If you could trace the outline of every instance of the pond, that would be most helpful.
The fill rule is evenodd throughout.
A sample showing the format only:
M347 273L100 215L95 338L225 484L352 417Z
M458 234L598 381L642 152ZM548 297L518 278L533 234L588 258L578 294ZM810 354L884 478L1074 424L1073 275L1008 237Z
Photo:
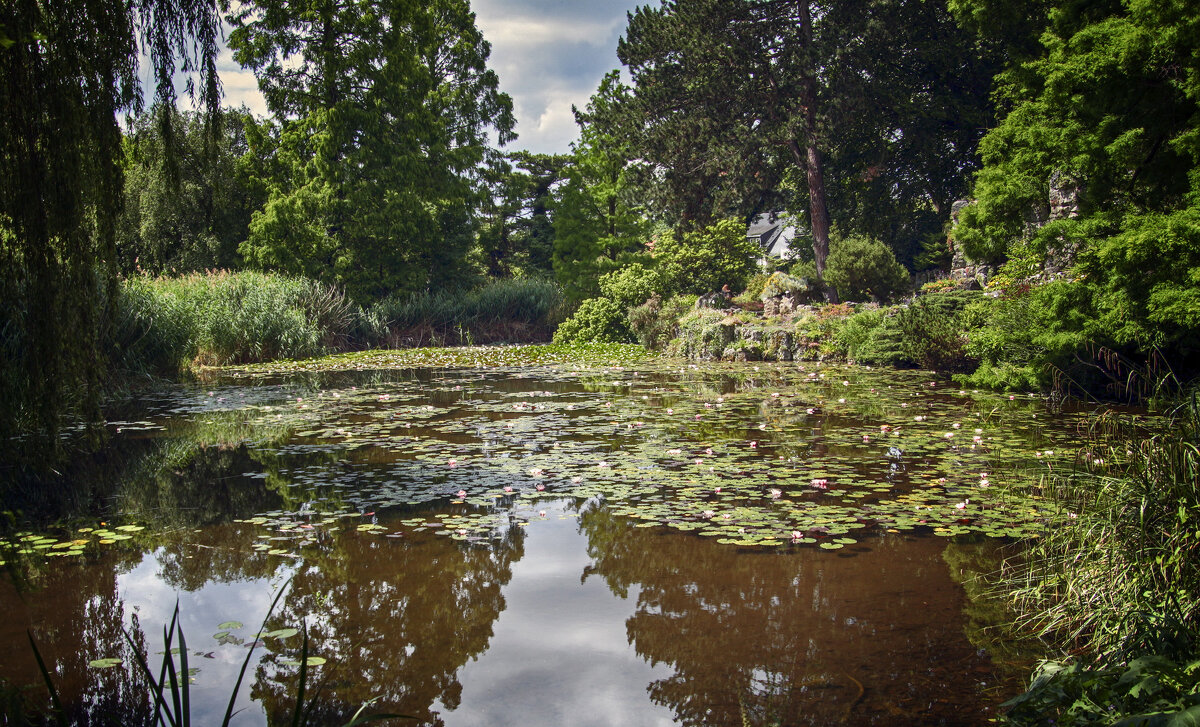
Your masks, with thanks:
M310 724L345 724L365 703L367 712L405 714L396 724L449 725L973 725L986 723L999 703L1019 690L1025 664L1009 662L978 637L983 624L960 584L973 568L1067 516L1029 495L1039 476L1064 466L1086 412L1052 413L1041 400L960 390L926 373L816 364L691 364L623 354L602 359L552 355L549 349L468 349L362 355L219 372L201 382L144 393L110 422L111 444L97 459L71 473L92 496L90 513L53 532L19 532L4 548L15 574L0 586L0 676L15 684L41 684L26 630L34 637L74 723L138 725L150 721L154 708L131 643L159 670L167 625L178 607L194 724L219 724L233 698L233 725L291 724L303 658Z

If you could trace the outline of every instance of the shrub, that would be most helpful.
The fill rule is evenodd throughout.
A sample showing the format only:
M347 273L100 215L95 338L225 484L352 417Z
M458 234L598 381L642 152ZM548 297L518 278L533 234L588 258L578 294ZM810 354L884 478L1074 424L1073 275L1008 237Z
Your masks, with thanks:
M649 350L662 351L677 333L679 319L691 309L692 303L689 296L679 296L663 301L660 296L654 295L642 305L630 309L628 313L629 324L639 343Z
M599 280L601 295L615 302L620 306L626 309L642 305L654 295L664 293L663 277L657 271L635 262L601 276Z
M803 295L808 295L811 289L806 280L793 277L782 272L775 272L765 281L760 294L761 298L773 297L786 294Z
M980 292L952 290L920 297L896 316L901 338L901 343L905 358L923 368L946 373L967 373L975 370L980 362L968 352L967 319L965 312L971 302L978 300L983 296Z
M744 224L736 219L725 219L699 230L683 233L664 234L659 237L654 252L658 268L663 276L666 289L672 293L697 295L717 291L727 284L732 289L742 289L755 270L761 251L755 243L746 237Z
M850 301L867 301L885 302L908 289L910 281L909 273L896 259L893 252L882 242L864 237L852 236L832 239L824 279L827 284L836 287L842 299Z
M860 312L850 316L833 335L840 353L849 359L859 363L877 365L910 366L914 363L907 353L904 345L902 332L893 310L875 309Z
M598 343L614 343L631 342L635 339L627 324L626 311L617 302L604 298L590 298L583 301L573 316L562 322L554 333L553 344Z
M1013 390L1050 387L1057 370L1074 379L1085 389L1096 374L1078 363L1074 355L1087 343L1083 331L1091 308L1089 292L1078 283L1053 282L1033 288L1022 286L1009 290L1005 297L997 299L984 298L963 312L974 317L967 335L966 354L982 362L974 374L958 377L968 385Z

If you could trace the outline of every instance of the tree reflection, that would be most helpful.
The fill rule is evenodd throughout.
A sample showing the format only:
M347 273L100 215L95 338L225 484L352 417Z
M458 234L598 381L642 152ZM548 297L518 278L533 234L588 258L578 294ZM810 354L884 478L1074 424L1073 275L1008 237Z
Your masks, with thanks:
M583 575L599 574L618 596L640 586L636 613L627 622L628 638L640 655L652 664L670 664L675 675L648 685L650 699L673 710L678 722L687 725L977 724L986 720L979 682L989 679L990 666L963 637L962 592L950 579L941 554L941 540L891 537L834 553L811 548L750 554L700 538L635 528L601 508L587 509L581 520L594 564Z
M311 653L329 661L313 671L309 687L322 686L311 717L314 724L344 723L367 701L375 698L370 711L412 715L425 724L443 724L433 707L435 700L453 710L460 702L462 688L456 674L465 663L487 649L494 623L506 605L500 589L511 579L512 567L523 555L523 530L512 526L503 539L486 546L468 545L424 532L396 540L347 534L325 556L307 558L292 579L291 590L268 628L299 627L303 621L308 623ZM285 665L285 658L298 659L301 640L297 635L282 644L267 638L271 656L259 666L252 694L264 706L271 724L286 724L294 708L298 667Z
M15 685L30 685L27 694L40 711L48 711L49 699L24 632L28 628L37 644L65 707L67 723L74 725L150 725L153 714L147 682L136 670L121 667L99 670L87 666L92 659L113 657L133 664L132 652L122 633L125 606L117 591L117 574L139 561L141 553L109 554L87 568L57 568L35 576L36 588L21 595L7 579L0 583L0 605L7 617L0 624L0 677ZM136 621L130 633L144 655L146 640ZM7 724L8 714L0 722Z

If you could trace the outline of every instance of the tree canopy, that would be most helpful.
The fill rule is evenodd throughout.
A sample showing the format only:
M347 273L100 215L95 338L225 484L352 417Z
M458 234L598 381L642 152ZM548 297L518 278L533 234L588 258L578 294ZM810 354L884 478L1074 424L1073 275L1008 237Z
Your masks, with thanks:
M487 131L493 127L501 144L513 139L511 100L498 90L498 78L485 66L491 48L478 31L466 0L364 2L320 0L302 3L264 0L243 6L231 19L236 27L229 39L237 61L255 71L269 107L280 122L278 175L269 183L269 197L261 214L256 215L241 253L254 264L343 284L357 298L366 299L454 283L472 240L475 213L483 198L477 169L488 155Z

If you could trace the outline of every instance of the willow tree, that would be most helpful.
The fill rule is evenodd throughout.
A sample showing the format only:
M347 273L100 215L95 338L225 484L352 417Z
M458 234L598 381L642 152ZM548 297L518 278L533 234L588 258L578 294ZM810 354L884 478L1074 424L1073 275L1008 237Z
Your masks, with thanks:
M498 79L486 64L491 49L476 27L467 0L389 0L382 2L355 0L258 0L240 5L229 42L238 61L255 71L268 106L280 123L279 174L270 181L270 197L241 250L249 263L341 283L357 298L366 299L453 282L473 239L474 215L482 202L483 186L476 173L489 153L487 134L493 127L501 144L514 138L511 99L498 91Z
M5 464L44 458L47 450L57 448L61 419L67 411L78 411L94 422L99 419L99 391L104 372L100 340L111 315L114 283L114 233L122 193L120 112L141 107L142 96L138 78L139 44L148 52L156 86L154 94L166 109L175 101L174 78L182 70L199 80L187 89L214 110L220 96L214 61L220 24L216 0L65 0L51 3L38 0L8 0L0 5L0 153L0 368L0 448L21 448L0 459ZM12 438L21 433L23 445Z

